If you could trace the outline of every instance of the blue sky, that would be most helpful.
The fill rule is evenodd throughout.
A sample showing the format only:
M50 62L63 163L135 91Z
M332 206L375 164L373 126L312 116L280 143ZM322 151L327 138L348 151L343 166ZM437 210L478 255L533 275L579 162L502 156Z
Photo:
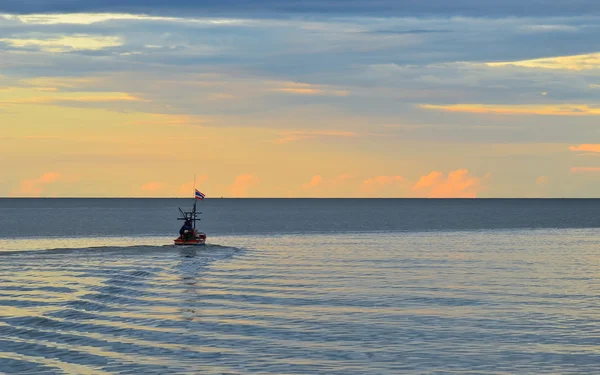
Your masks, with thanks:
M242 191L244 195L305 196L362 196L361 184L381 176L379 196L414 196L419 181L434 172L442 173L439 192L446 192L452 171L468 170L459 177L477 183L476 196L595 196L600 167L595 148L580 145L598 145L600 78L599 5L593 1L555 2L527 1L470 1L437 1L210 1L196 2L174 1L4 1L0 3L0 128L8 139L19 139L32 149L42 149L27 131L39 133L42 128L46 139L67 132L78 136L61 146L44 143L42 148L64 162L49 163L43 155L22 155L16 149L4 158L7 167L24 158L37 165L31 176L11 168L0 187L0 195L12 195L24 181L34 181L47 173L87 180L104 178L100 175L84 176L64 153L64 147L81 147L86 142L106 139L93 154L82 149L75 157L101 164L115 157L110 142L134 130L107 126L105 131L78 126L89 116L139 116L146 125L147 149L140 145L139 155L119 155L132 169L175 122L209 139L224 139L235 148L235 157L217 148L208 156L227 165L228 174L220 170L206 175L220 195ZM65 177L52 181L53 194L98 194L88 186ZM115 188L115 194L136 195L135 186L167 186L166 177L144 182L142 174ZM277 179L286 167L268 163L275 156L299 168L283 183ZM302 160L319 160L331 154L330 165L314 165L312 172ZM27 119L32 112L47 118L48 125L31 125ZM253 190L236 190L232 187L241 175ZM154 194L173 195L174 187L153 190ZM143 116L159 116L160 121L149 121ZM172 159L165 151L164 169ZM197 153L188 155L201 162Z

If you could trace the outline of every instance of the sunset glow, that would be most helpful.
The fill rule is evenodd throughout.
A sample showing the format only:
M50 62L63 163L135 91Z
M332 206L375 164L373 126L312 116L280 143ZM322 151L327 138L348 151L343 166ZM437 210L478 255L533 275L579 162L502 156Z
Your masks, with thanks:
M213 5L175 3L153 7L131 0L118 7L79 4L67 9L58 3L0 5L0 196L70 196L169 197L190 196L193 176L203 176L197 183L209 197L515 197L528 196L567 197L598 196L596 169L600 168L597 122L600 111L600 49L593 26L598 21L595 15L541 13L524 15L510 4L498 8L479 5L453 11L434 2L411 13L396 4L364 5L361 1L346 9L333 1L305 8L290 4L273 8L270 2L247 3L237 0L237 11Z

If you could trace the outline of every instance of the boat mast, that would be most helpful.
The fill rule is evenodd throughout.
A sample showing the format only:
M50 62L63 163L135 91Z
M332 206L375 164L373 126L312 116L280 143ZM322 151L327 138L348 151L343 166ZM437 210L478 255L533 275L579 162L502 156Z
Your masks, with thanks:
M194 189L193 193L194 199L193 211L192 215L194 219L193 221L193 225L194 231L196 228L196 206L197 200L195 196L196 195L195 191L196 191L195 185L196 179L196 175L194 175Z
M194 181L193 185L194 187L193 196L194 202L193 207L191 212L185 212L180 209L182 208L178 208L181 213L183 217L181 218L176 219L178 220L182 220L191 221L194 223L192 224L194 231L196 228L196 221L201 219L197 218L196 206L197 202L195 195L196 188L195 187L195 181L196 177L194 174Z

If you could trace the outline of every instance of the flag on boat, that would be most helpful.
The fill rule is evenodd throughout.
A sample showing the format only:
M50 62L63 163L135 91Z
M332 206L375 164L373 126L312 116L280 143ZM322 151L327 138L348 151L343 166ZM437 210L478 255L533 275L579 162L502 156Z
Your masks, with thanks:
M203 200L205 197L205 195L198 190L196 188L195 193L195 198L198 199Z

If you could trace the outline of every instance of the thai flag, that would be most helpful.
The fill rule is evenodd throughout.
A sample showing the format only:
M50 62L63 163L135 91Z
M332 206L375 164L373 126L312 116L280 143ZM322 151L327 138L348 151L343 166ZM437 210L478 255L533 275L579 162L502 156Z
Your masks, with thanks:
M195 192L195 199L198 199L203 200L205 197L205 195L196 189Z

